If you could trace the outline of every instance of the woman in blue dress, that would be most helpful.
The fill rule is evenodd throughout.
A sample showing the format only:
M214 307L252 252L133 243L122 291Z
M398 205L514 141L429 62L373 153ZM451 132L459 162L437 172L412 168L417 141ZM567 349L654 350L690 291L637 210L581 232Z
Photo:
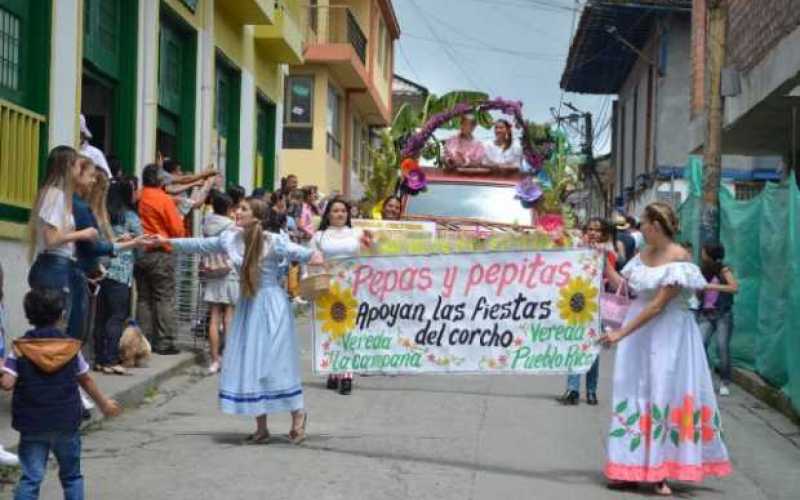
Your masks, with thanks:
M171 239L152 237L158 244L169 243L175 252L212 254L225 253L239 273L241 281L241 292L223 358L219 392L220 407L224 413L256 416L257 431L247 438L247 443L258 444L266 443L271 437L267 427L267 414L289 411L293 417L289 438L295 445L304 441L307 417L304 406L293 312L286 293L281 285L282 263L287 260L313 264L323 263L321 254L292 243L286 235L265 231L275 226L273 219L278 216L262 199L250 197L242 201L235 212L236 228L226 231L217 237Z

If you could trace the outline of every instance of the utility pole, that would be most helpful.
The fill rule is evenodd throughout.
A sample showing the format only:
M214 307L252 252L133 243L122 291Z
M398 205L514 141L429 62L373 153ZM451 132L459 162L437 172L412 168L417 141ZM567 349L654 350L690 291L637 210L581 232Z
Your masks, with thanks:
M704 150L703 181L703 203L701 213L701 242L718 241L720 221L719 210L719 193L721 182L722 133L723 117L723 98L721 94L722 69L725 61L726 47L728 9L725 0L709 0L708 7L709 20L707 37L708 51L708 59L707 66L709 86L709 95L706 103L707 121L707 129Z

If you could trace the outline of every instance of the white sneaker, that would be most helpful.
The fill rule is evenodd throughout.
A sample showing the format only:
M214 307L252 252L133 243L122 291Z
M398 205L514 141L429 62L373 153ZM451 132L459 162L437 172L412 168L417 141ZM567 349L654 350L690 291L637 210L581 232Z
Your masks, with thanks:
M722 384L721 384L719 388L719 395L722 396L728 396L730 395L730 391L728 387L726 385Z
M18 456L13 453L9 452L4 449L2 445L0 445L0 465L9 466L19 466L19 461Z
M218 373L220 370L220 362L218 361L214 361L216 362L213 362L209 365L208 370L209 375L213 375Z

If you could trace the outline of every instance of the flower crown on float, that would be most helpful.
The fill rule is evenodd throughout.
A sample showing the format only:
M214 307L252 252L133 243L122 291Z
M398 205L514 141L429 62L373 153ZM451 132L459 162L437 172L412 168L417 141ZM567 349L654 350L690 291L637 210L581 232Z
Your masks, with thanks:
M529 135L528 127L522 114L522 102L496 98L473 104L459 103L449 110L432 116L422 128L407 138L401 152L400 168L402 177L400 190L413 196L425 190L427 183L424 172L420 169L418 159L436 130L457 117L496 110L514 118L515 126L522 129L522 146L523 156L530 168L529 175L525 177L517 188L517 197L526 208L532 207L534 202L543 194L534 178L540 171L545 160L551 153L553 145L547 141L535 147Z

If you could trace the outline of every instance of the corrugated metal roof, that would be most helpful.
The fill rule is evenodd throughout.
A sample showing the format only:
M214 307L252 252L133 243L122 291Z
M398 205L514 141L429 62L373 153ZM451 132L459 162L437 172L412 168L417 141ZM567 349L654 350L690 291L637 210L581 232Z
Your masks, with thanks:
M691 8L691 0L641 0L637 1L615 0L596 0L589 3L584 7L577 30L573 39L565 69L562 75L560 86L566 91L593 94L617 94L638 57L636 53L620 41L620 38L640 49L644 46L652 28L654 19L658 16L673 11L689 12Z

